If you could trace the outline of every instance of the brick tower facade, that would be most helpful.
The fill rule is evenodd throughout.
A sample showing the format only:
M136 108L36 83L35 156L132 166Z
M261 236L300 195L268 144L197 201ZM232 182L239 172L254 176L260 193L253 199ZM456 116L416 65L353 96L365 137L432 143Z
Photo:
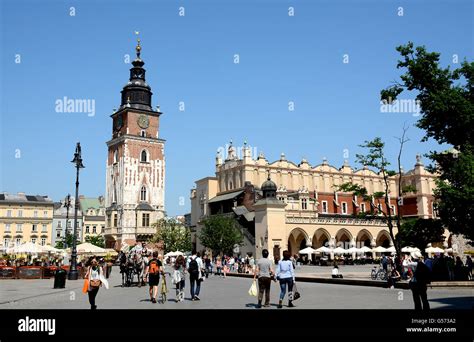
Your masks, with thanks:
M106 223L105 238L107 247L119 249L125 243L129 245L139 241L144 241L153 236L155 229L151 225L164 216L165 184L165 167L164 148L165 140L159 138L159 121L161 113L158 106L154 111L151 104L152 94L151 89L145 80L144 62L140 57L141 51L140 38L135 51L137 56L132 63L129 82L123 87L120 108L111 115L113 120L112 139L107 142L108 151L106 171L106 195L105 199L106 213Z

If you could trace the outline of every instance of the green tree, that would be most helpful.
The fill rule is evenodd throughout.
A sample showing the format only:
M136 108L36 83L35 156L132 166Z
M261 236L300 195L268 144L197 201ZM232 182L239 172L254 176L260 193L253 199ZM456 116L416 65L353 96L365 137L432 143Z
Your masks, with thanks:
M191 234L190 229L186 227L178 221L172 218L163 218L153 225L158 230L154 236L151 241L154 242L162 242L164 251L166 253L174 251L188 252L192 250Z
M231 253L236 245L242 246L244 239L242 232L237 227L235 220L231 217L219 215L215 215L209 217L203 221L204 226L199 237L203 245L217 253Z
M88 235L87 237L86 235L85 242L86 242L90 243L98 247L103 248L105 247L105 241L103 236L99 235L94 236Z
M402 204L402 197L404 193L415 191L412 187L402 187L400 177L397 177L398 183L398 194L396 206L396 215L392 208L390 188L390 177L397 175L396 171L388 170L390 163L386 157L384 151L385 144L379 136L371 141L366 141L361 147L370 150L365 154L356 154L356 158L358 163L375 169L377 173L381 175L383 179L383 187L384 191L376 192L370 195L365 187L350 182L342 184L336 187L339 191L350 192L366 201L375 203L378 213L382 214L383 218L387 224L389 231L390 238L394 243L397 255L401 255L401 246L394 233L395 226L399 232L401 228L402 220L400 207ZM400 162L404 144L408 141L406 134L407 129L404 125L402 137L398 138L400 145L398 157L398 164L399 174L401 174L401 166ZM372 206L369 213L359 213L359 216L367 216L375 214ZM380 210L378 205L382 205ZM386 204L384 208L382 204Z
M397 68L404 69L405 73L401 77L401 81L381 91L381 99L389 102L395 100L404 90L416 92L421 110L421 116L416 126L426 131L426 135L421 141L426 141L431 138L442 144L446 143L456 148L443 152L431 151L427 156L436 163L434 167L430 167L430 171L435 171L440 174L435 192L439 216L444 225L453 233L462 234L468 239L474 240L474 159L473 141L474 119L474 62L464 61L459 68L452 70L448 67L444 68L439 65L440 54L435 52L428 52L424 46L414 47L413 42L395 48L403 58L398 61Z
M65 236L64 236L58 241L56 241L56 243L55 248L62 249L67 248L71 248L73 243L73 238L74 240L73 234L71 234L67 232ZM76 239L76 245L80 244L80 241Z
M397 239L400 241L401 245L408 246L413 246L419 248L423 254L424 250L429 243L436 242L440 242L444 241L444 228L441 221L436 219L412 219L414 218L404 220L400 230L397 234Z

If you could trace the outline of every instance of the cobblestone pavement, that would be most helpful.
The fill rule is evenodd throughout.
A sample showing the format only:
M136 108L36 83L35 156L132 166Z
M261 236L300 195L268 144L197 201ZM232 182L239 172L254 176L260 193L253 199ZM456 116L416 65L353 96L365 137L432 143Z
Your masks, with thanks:
M248 290L251 284L251 279L231 277L224 279L211 275L202 285L200 296L201 301L190 301L189 279L186 280L185 301L175 303L175 291L171 287L171 278L167 277L169 289L167 301L163 303L152 304L149 299L147 286L139 287L122 288L118 269L114 268L110 280L110 289L101 288L97 297L97 304L99 309L255 309L256 298L248 295ZM410 290L388 289L372 287L311 283L298 283L298 289L302 297L294 303L300 309L413 309L413 302ZM67 281L66 289L52 289L54 280L0 280L0 309L89 309L87 296L82 291L83 280ZM439 309L457 308L462 309L472 309L474 305L474 290L467 288L428 289L428 297L432 308ZM271 292L271 309L275 308L278 301L279 287L277 283L272 283Z

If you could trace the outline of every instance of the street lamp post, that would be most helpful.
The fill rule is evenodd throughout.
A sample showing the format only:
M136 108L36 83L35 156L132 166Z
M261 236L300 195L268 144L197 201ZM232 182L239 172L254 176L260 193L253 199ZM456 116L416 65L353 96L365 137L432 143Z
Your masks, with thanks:
M66 216L65 235L64 233L65 240L64 240L65 242L64 249L66 249L68 248L67 243L68 227L69 219L69 209L71 205L70 194L68 194L65 201L66 201L65 206L67 210L66 215Z
M77 233L77 219L79 203L78 191L79 187L79 170L85 166L82 164L81 149L80 143L78 141L76 148L75 155L74 153L74 158L71 162L75 164L76 170L76 190L75 194L74 229L72 246L71 261L70 270L68 276L69 280L78 280L77 261L76 239Z

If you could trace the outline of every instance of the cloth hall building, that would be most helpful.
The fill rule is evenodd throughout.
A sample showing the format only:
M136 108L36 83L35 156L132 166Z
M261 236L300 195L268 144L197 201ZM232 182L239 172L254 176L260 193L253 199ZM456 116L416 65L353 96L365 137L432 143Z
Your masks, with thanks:
M222 214L234 217L244 235L244 245L239 249L239 254L251 253L260 258L262 249L268 249L271 257L282 256L282 252L287 249L293 254L308 246L318 248L325 245L331 247L341 246L345 248L366 246L371 247L379 246L388 247L392 245L387 226L377 213L379 209L386 211L385 204L373 200L366 202L350 193L336 191L337 186L347 182L356 183L366 188L369 194L384 191L383 176L367 168L355 170L346 161L340 169L332 166L325 160L319 165L311 166L305 158L298 164L287 160L283 153L278 161L269 162L262 153L255 160L251 155L251 149L245 144L241 158L237 157L236 149L230 144L225 160L218 154L216 158L216 176L203 178L195 182L195 188L191 190L191 227L194 232L193 241L198 251L204 249L199 240L199 232L202 226L202 220L211 215ZM420 156L417 156L414 168L402 174L402 186L409 185L416 187L416 192L405 194L400 208L402 217L435 218L433 193L436 176L425 169ZM390 193L394 195L390 200L392 210L397 211L398 175L390 177ZM358 218L354 215L361 212L371 212L375 214L370 217Z

